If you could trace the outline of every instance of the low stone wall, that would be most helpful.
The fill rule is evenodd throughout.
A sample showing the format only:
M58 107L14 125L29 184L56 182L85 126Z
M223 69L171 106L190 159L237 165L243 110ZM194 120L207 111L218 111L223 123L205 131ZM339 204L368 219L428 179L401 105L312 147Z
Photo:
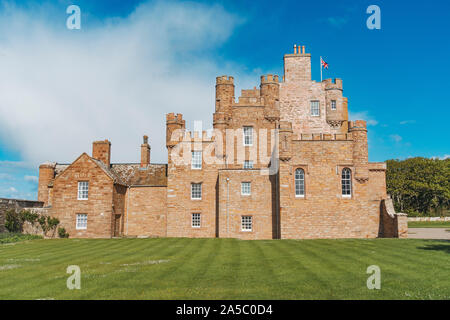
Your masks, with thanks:
M439 222L450 221L450 217L408 217L407 221L437 221Z
M44 204L43 202L37 201L28 200L14 199L0 198L0 232L4 232L6 231L5 224L5 219L6 211L10 210L11 209L17 210L21 210L25 208L42 208Z
M407 238L408 234L408 225L407 223L408 219L406 213L396 213L394 208L393 203L391 198L387 198L382 200L381 207L380 231L379 236L385 238Z
M39 223L37 221L33 224L27 221L25 221L23 225L23 231L22 231L24 234L43 235L43 231ZM25 208L25 209L30 211L30 212L39 214L41 216L48 216L49 210L49 208ZM55 230L48 232L48 234L44 236L46 237L44 238L54 238L56 234L57 230L57 227Z

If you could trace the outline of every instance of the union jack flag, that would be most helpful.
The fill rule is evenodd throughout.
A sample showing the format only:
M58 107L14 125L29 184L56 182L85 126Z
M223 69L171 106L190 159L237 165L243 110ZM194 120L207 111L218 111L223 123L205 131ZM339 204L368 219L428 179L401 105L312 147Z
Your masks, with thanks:
M321 57L321 62L322 66L324 69L328 69L328 63L326 63Z

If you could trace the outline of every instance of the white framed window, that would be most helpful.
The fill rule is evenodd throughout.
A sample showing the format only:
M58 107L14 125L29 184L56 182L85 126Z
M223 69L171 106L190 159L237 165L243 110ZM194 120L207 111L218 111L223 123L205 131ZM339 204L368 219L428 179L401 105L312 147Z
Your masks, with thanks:
M253 161L251 160L245 160L244 163L244 169L253 169Z
M192 151L191 164L191 169L201 169L202 167L202 152L200 151Z
M305 195L305 177L304 170L300 168L297 168L295 171L295 196L298 197L304 197Z
M87 229L87 214L76 214L76 229L79 230L83 230Z
M242 182L241 185L241 195L251 195L251 182Z
M78 184L78 200L87 200L88 198L89 182L87 181L79 181Z
M341 180L342 188L342 196L347 198L351 197L352 191L352 183L351 170L348 168L344 168L342 171L342 176Z
M311 112L311 116L320 116L320 108L319 101L315 100L316 101L311 101L310 104Z
M191 199L201 199L202 197L202 184L200 183L191 183Z
M331 100L331 110L336 110L336 100Z
M192 213L191 222L191 226L194 228L199 228L201 225L201 214L199 213Z
M252 216L242 216L241 219L241 231L252 231Z
M249 126L244 126L243 129L243 138L244 146L252 146L253 144L253 127Z

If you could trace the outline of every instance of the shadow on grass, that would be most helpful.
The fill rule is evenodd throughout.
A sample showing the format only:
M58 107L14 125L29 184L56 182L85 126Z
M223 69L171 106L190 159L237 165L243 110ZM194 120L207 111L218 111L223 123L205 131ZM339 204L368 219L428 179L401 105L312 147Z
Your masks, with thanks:
M440 242L440 244L430 244L423 247L418 247L418 249L427 250L433 250L442 251L448 254L450 254L450 241L448 240L443 240L438 242Z

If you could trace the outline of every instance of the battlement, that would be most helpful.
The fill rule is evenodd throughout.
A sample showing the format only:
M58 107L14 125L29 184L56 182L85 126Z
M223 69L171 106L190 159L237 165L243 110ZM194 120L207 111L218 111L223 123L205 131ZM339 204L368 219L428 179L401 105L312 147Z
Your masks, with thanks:
M111 145L111 142L109 140L105 139L105 140L94 141L93 144L107 144Z
M175 139L170 141L178 143L179 142L213 142L214 140L214 136L209 134L209 132L204 130L200 133L199 131L192 131L184 130L171 138Z
M224 75L222 76L216 77L216 84L221 84L234 85L234 78L232 76L228 76Z
M166 114L166 121L169 122L173 123L184 124L185 120L183 120L183 115L181 114L170 113Z
M241 97L249 97L247 98L253 97L255 98L260 97L260 90L255 87L252 89L242 89L241 92Z
M352 134L351 133L345 134L334 134L316 133L313 133L309 134L301 134L299 135L299 139L295 139L295 140L300 141L349 141L353 140Z
M343 90L343 83L342 79L338 78L331 79L331 78L329 79L325 79L321 82L325 83L325 89L327 90L331 90L335 89L336 90Z
M354 121L349 121L348 124L349 125L348 128L349 132L354 131L367 131L367 126L366 121L362 120L356 120Z
M278 75L277 75L268 74L268 75L264 76L266 75L261 76L261 84L274 83L279 83L279 79Z

